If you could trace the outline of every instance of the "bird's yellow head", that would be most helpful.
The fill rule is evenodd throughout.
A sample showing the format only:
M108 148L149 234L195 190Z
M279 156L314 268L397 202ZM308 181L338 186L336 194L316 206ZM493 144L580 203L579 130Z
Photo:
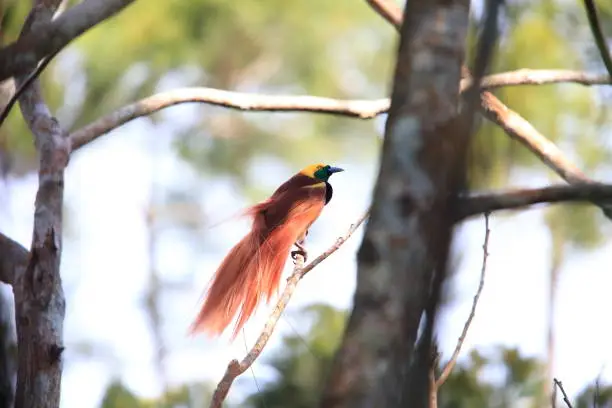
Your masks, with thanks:
M335 173L344 171L344 169L327 165L320 163L316 164L313 164L306 167L300 171L300 174L305 175L311 178L322 181L327 181L331 175Z

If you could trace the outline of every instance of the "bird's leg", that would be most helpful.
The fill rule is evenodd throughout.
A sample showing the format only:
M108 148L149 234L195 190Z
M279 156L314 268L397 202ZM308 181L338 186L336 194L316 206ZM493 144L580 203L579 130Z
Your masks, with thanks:
M306 263L307 259L307 251L305 247L305 238L308 233L307 231L302 238L298 239L294 244L296 247L298 249L291 252L291 256L294 261L294 265L296 263L296 259L297 255L301 255Z

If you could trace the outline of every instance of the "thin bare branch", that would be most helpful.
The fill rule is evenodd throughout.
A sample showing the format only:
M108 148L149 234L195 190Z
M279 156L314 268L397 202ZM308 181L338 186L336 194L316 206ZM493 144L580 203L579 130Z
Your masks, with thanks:
M0 233L0 281L6 284L12 285L14 283L15 277L19 272L18 270L25 268L29 257L29 251L21 245L5 235Z
M608 72L610 78L612 79L612 58L608 49L606 39L603 33L594 0L584 0L585 7L590 27L603 62Z
M291 298L296 288L299 281L310 271L339 249L352 235L366 219L369 213L369 211L363 215L353 224L349 228L346 234L342 237L338 238L333 245L304 267L302 267L304 259L301 255L297 255L296 262L292 275L288 278L286 286L255 344L243 359L239 362L235 359L230 362L223 377L217 386L214 393L210 404L210 408L220 408L228 393L234 380L248 369L261 354L273 332L279 319Z
M243 111L317 112L362 118L373 118L389 109L389 99L369 100L341 100L312 96L284 96L241 93L201 87L203 88L184 88L156 94L124 107L72 133L71 138L76 149L117 127L136 118L151 114L167 107L183 103L192 103L197 102L220 106Z
M32 31L22 36L16 41L0 50L0 81L4 80L13 76L24 75L33 70L42 58L57 52L83 33L106 19L111 17L135 1L133 0L86 0L68 10L55 20L42 22Z
M541 188L512 190L499 193L476 194L472 194L460 201L457 220L461 220L469 216L501 210L505 210L516 209L536 204L543 203L577 202L581 201L588 202L595 202L602 201L611 202L612 198L612 185L599 183L582 183L571 185L557 185Z
M438 404L438 387L436 384L436 370L438 366L439 362L440 354L438 350L438 346L435 342L432 345L432 351L431 362L429 370L429 408L437 408Z
M445 365L435 384L436 389L442 386L452 371L455 365L470 326L472 321L473 320L480 296L484 287L488 256L489 256L488 248L490 235L489 218L489 214L485 212L485 233L484 242L482 246L483 250L482 264L478 289L473 299L471 310L469 315L465 323L460 337L459 338L454 351L451 357Z
M487 75L481 82L481 88L486 89L492 89L507 86L539 85L565 83L572 83L585 86L604 85L612 84L612 80L607 75L577 71L567 70L541 69L543 70L531 69L519 69L519 70ZM461 83L462 89L468 86L470 81L464 78Z
M568 408L573 408L571 403L564 389L561 381L560 381L556 378L553 379L555 385L561 392L563 396L563 399Z
M587 182L591 181L578 167L573 164L555 144L543 135L536 129L524 118L504 105L500 100L490 93L485 92L482 94L483 106L482 111L486 118L499 125L509 136L518 141L526 147L550 168L569 183Z
M399 31L401 27L403 17L402 14L402 10L398 4L391 0L366 0L369 5L381 16L392 25Z

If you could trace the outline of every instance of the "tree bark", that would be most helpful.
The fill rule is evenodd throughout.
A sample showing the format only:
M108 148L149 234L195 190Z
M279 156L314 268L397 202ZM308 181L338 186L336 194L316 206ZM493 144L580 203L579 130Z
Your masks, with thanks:
M25 269L13 275L13 289L15 297L18 346L18 369L15 408L58 408L60 403L63 342L63 324L65 312L65 299L61 283L60 266L62 247L62 228L64 173L71 150L70 141L67 134L52 115L44 101L38 80L35 80L23 93L19 100L22 114L32 133L39 159L38 190L36 195L33 234L29 257ZM35 0L33 9L24 25L20 38L27 37L28 33L49 22L60 4L61 0ZM25 80L24 75L16 78L17 85Z
M465 154L468 144L468 132L462 132L463 124L458 115L459 87L468 22L469 0L413 0L406 3L388 121L386 126L381 165L375 189L371 215L358 256L358 279L353 308L341 346L337 353L321 406L327 407L426 407L428 394L417 400L407 390L411 383L408 373L421 316L427 304L435 273L444 273L453 227L454 198L463 180ZM424 380L426 390L428 381L426 368Z

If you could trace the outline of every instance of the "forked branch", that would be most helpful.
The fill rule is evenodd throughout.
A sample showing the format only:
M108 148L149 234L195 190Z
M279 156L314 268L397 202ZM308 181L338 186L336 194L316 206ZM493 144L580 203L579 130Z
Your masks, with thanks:
M235 359L230 362L223 377L216 387L210 404L210 408L220 408L223 402L226 398L233 382L236 378L247 370L252 365L262 352L273 332L277 323L291 298L296 288L298 283L305 275L335 252L346 242L365 220L368 216L369 210L353 224L352 224L345 235L337 239L333 245L304 267L303 264L304 258L300 255L296 255L296 263L292 275L288 278L286 286L255 344L240 362Z
M24 75L33 70L42 58L58 52L73 40L102 21L111 17L135 1L133 0L86 0L71 8L53 21L41 22L36 28L0 50L0 81L16 76Z

